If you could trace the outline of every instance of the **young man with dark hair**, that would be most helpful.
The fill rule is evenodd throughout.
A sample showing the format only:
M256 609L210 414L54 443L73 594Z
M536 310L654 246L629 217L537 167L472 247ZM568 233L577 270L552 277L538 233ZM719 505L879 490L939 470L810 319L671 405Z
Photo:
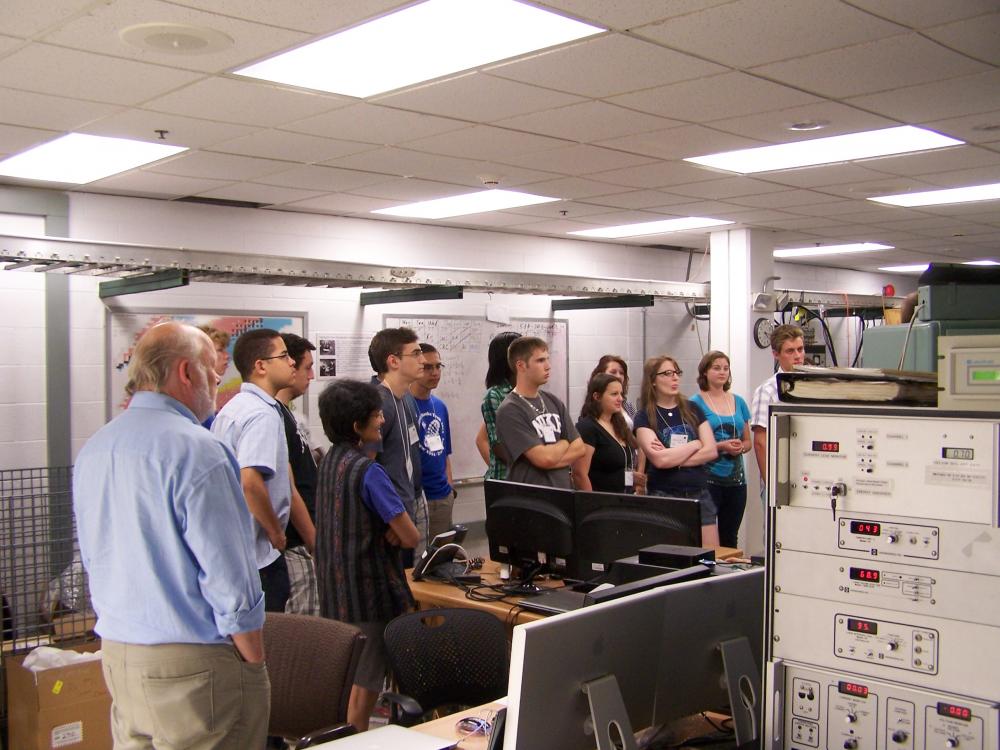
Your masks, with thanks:
M240 478L246 502L255 521L256 533L255 551L267 611L283 612L289 595L289 581L287 567L283 554L287 541L285 531L289 518L309 545L313 545L315 530L301 497L293 493L289 473L288 452L283 417L274 395L295 382L295 371L292 360L279 333L271 329L253 329L240 336L234 347L234 360L243 380L240 391L220 411L212 425L212 433L224 441L235 453L240 467Z
M416 421L419 439L422 473L422 484L428 507L428 539L451 528L454 502L457 494L453 486L450 457L452 451L449 415L447 405L432 393L440 383L444 366L437 348L427 343L419 343L424 359L422 375L408 387L416 408Z
M384 329L375 334L369 348L369 358L378 376L377 385L383 400L383 422L380 429L382 440L374 446L374 459L384 467L420 534L417 553L424 547L427 537L427 504L422 489L420 446L413 404L409 396L409 386L420 377L423 371L424 357L415 332L406 327Z
M762 383L754 392L751 407L751 427L753 435L753 448L757 462L761 479L762 494L767 483L767 433L770 404L778 402L776 372ZM804 334L801 327L791 324L783 324L775 328L770 337L772 355L778 364L779 371L788 372L804 362Z
M317 468L307 428L291 411L292 402L305 394L314 378L312 352L316 348L310 341L293 333L282 333L281 337L294 364L295 376L292 384L278 391L275 397L281 409L285 430L293 488L293 497L296 492L306 507L311 521L315 524L315 498L317 479ZM285 556L290 582L290 592L285 612L319 616L319 602L312 548L297 530L293 523L286 528L287 545Z
M510 481L572 489L570 466L585 453L585 446L578 434L572 420L567 417L566 407L557 397L540 387L549 381L550 371L549 348L544 340L532 337L520 337L509 345L508 358L516 379L514 388L498 409L496 421L499 453L508 465L507 479Z

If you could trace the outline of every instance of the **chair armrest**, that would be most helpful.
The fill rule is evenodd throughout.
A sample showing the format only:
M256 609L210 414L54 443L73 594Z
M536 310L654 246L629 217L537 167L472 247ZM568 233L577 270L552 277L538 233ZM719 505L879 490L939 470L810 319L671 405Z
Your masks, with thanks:
M357 734L357 730L351 723L343 723L312 732L300 738L294 745L295 750L302 750L349 736Z
M417 723L424 713L423 709L417 701L409 696L392 692L385 692L381 695L380 700L390 704L390 713L392 722L404 726L411 726Z

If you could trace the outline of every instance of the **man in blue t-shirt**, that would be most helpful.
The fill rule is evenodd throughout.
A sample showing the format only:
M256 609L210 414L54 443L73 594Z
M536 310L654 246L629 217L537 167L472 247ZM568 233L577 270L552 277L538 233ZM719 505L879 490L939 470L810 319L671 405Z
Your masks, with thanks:
M435 347L426 343L419 343L423 356L423 371L419 378L410 385L410 392L416 406L423 488L428 504L429 527L428 540L450 528L452 524L453 505L458 492L453 488L450 458L452 450L449 418L446 404L431 393L439 385L444 367L439 353Z

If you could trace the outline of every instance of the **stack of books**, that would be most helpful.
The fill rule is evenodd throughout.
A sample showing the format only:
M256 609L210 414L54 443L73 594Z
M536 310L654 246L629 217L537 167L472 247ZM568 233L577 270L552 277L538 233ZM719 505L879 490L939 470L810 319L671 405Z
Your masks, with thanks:
M779 400L783 402L802 403L879 403L920 406L937 406L937 373L870 368L854 368L798 366L791 372L779 372L777 376Z

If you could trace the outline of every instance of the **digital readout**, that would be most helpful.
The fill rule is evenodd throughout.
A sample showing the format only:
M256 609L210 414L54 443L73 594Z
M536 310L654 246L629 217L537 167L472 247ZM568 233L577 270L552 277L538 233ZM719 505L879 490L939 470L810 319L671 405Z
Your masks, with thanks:
M867 698L869 694L869 690L867 686L857 683L842 681L838 681L838 689L840 693L858 697Z
M878 631L878 627L876 622L853 618L847 618L847 629L852 632L877 635Z
M879 536L881 531L881 524L877 522L859 521L850 521L850 533L871 536Z
M974 460L974 449L968 448L956 448L942 447L942 458L945 459L970 460Z
M876 583L880 583L880 571L875 569L871 569L851 567L849 571L849 577L853 580Z
M812 451L816 452L835 453L840 452L840 442L824 441L812 441Z
M972 717L971 709L960 705L938 702L937 705L937 713L942 716L958 719L965 721L971 721Z

